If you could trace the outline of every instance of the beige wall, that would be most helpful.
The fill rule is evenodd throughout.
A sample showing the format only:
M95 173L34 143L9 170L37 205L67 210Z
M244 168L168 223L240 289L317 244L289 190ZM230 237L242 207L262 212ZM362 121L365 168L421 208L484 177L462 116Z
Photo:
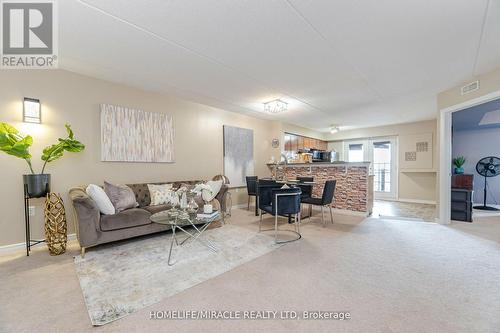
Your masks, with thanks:
M434 150L433 159L434 169L436 169L437 153L436 145L437 127L437 120L430 120L428 121L417 122L411 123L358 129L346 131L341 131L335 134L328 134L329 140L335 140L329 142L329 149L333 149L340 153L340 160L345 159L343 148L343 141L356 139L392 136L398 137L402 135L429 133L433 133L433 145ZM400 169L398 181L398 195L400 199L435 202L436 200L436 172L408 172L404 172Z
M490 71L490 72L474 76L458 85L452 88L438 94L437 99L437 117L438 121L437 144L436 150L439 155L439 142L440 114L441 110L489 94L495 92L500 91L500 68ZM478 80L480 84L480 89L465 95L461 95L461 87L468 83L472 82ZM437 197L439 200L439 180L440 174L438 173L436 188ZM439 171L439 159L436 162L436 167Z
M254 129L254 145L255 167L257 176L267 176L269 172L265 164L273 154L278 158L280 149L271 149L271 140L281 136L282 127L281 123L266 121L186 101L170 96L153 93L60 70L16 71L2 71L0 78L0 121L9 123L34 137L34 144L31 150L35 169L40 171L41 163L39 158L42 148L55 142L57 138L65 135L64 123L71 124L79 140L86 144L86 150L78 154L67 153L63 158L49 165L47 171L52 174L52 190L63 194L69 219L70 233L74 231L71 210L67 198L67 190L76 185L92 183L102 184L103 180L118 183L130 183L177 180L208 179L223 172L222 126L226 124ZM171 164L100 162L100 128L99 103L108 103L156 112L165 112L174 116L176 162ZM24 241L22 174L29 172L25 162L0 152L1 173L0 202L0 246ZM43 124L39 125L21 123L23 96L41 99ZM35 238L42 236L43 228L42 199L37 199L32 201L36 208L36 215L33 219L33 234ZM246 189L234 189L233 194L233 204L246 202Z
M320 132L316 131L306 128L286 123L283 123L283 127L282 128L283 132L300 135L303 136L321 140L325 140L327 135L327 133Z
M468 80L457 86L445 91L438 94L437 98L438 110L441 110L450 106L456 105L464 102L493 92L500 91L500 68L485 74L472 77ZM472 82L477 80L481 81L480 82L480 89L465 95L461 95L461 87L468 83Z

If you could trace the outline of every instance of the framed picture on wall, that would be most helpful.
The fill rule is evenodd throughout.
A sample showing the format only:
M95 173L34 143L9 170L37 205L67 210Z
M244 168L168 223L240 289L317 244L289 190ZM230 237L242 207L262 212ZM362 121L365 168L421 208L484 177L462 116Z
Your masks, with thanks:
M224 175L228 177L230 182L230 187L241 187L246 186L246 181L245 176L254 176L254 157L253 130L225 125L223 127L223 143L224 151L223 155L224 161Z

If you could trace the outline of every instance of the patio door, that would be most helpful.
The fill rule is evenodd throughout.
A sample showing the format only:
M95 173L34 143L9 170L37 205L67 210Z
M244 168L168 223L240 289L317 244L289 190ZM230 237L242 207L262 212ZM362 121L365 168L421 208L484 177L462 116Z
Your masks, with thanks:
M359 162L366 161L371 162L370 169L370 174L374 174L374 192L375 198L382 199L397 199L397 173L397 141L395 137L382 137L380 138L373 138L360 140L346 141L344 144L345 159L350 162Z

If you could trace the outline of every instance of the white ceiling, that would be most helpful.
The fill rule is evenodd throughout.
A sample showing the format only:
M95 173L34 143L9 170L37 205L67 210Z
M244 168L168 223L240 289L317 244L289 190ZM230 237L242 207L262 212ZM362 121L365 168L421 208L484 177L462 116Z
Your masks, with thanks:
M374 126L435 118L436 112L436 94L469 78L500 66L500 0L367 0L363 1L345 0L148 0L134 1L112 0L59 0L59 51L61 68L146 89L171 93L202 103L232 111L269 119L276 119L326 132L330 124L339 124L346 128ZM289 111L280 115L264 114L262 103L276 98L289 102Z

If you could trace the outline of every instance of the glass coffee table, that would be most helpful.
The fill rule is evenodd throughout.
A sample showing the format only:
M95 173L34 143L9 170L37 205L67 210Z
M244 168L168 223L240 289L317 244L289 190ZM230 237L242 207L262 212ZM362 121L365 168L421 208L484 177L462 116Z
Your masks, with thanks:
M152 222L171 226L172 230L172 234L168 259L168 265L171 266L175 264L175 262L171 263L172 252L174 244L179 247L181 247L189 240L198 241L214 252L218 252L218 248L209 240L201 236L212 223L221 219L221 214L220 212L209 218L203 218L197 217L197 213L187 213L186 211L176 210L166 210L152 215L150 219ZM181 231L187 236L180 242L178 241L176 232Z

